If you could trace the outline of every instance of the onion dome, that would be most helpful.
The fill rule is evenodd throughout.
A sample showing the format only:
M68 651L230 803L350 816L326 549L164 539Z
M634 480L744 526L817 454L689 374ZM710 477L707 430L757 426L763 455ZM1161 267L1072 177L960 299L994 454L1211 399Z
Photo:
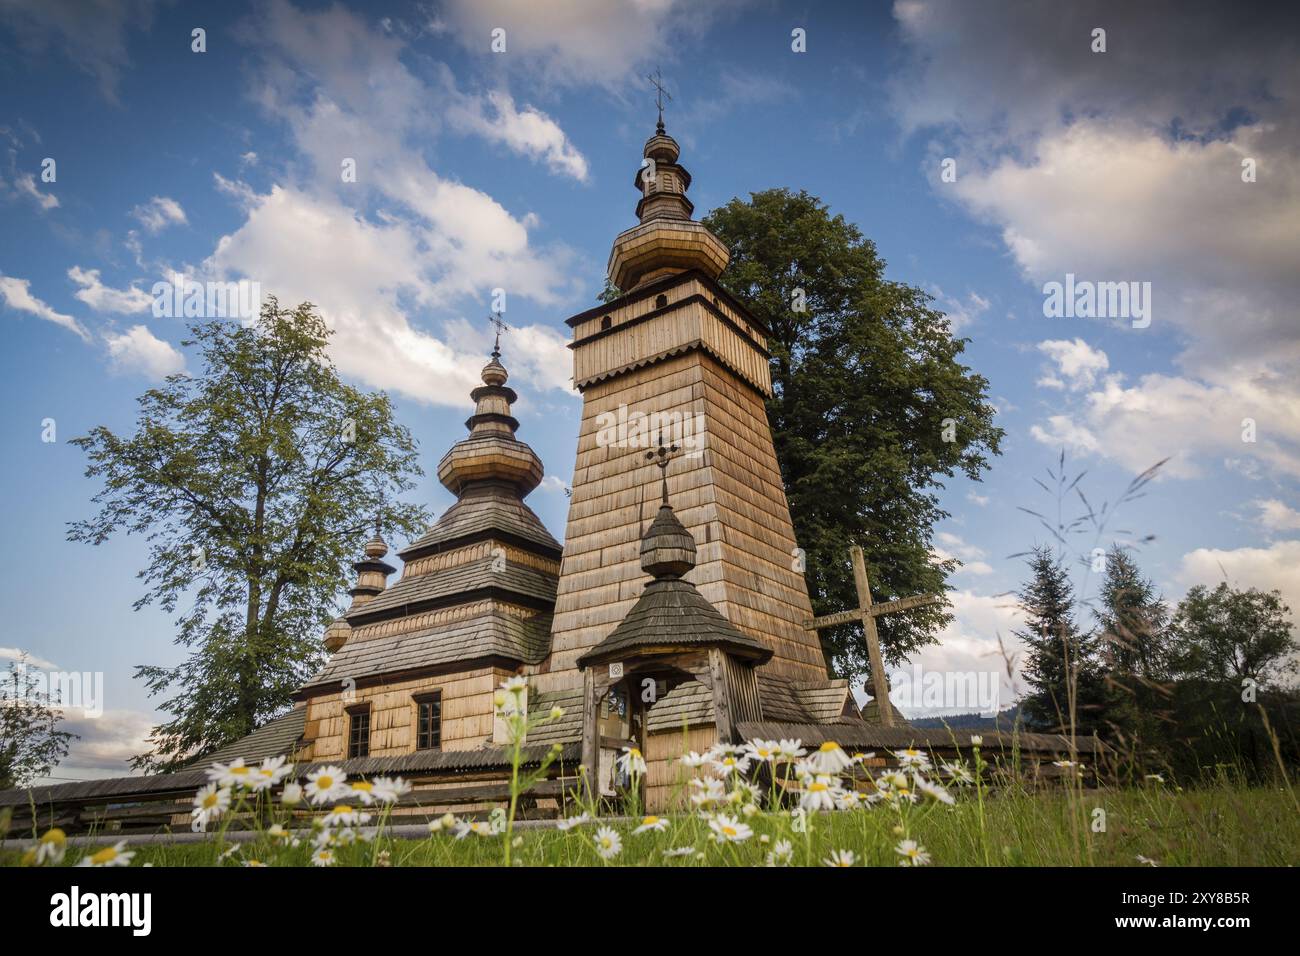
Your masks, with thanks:
M514 486L522 498L539 485L544 475L542 463L534 451L526 444L513 438L520 422L511 415L511 407L519 396L506 385L508 373L499 360L499 353L494 351L491 361L482 369L482 384L470 393L476 404L475 412L465 423L471 434L450 449L439 463L438 476L443 486L458 496L471 484L485 481L504 482Z
M339 616L328 625L324 633L323 642L326 651L332 654L336 652L344 646L351 637L352 628L343 616Z
M643 150L644 161L635 176L634 184L641 194L636 210L640 224L620 234L614 242L608 265L609 279L624 292L666 275L695 269L716 280L729 261L729 250L713 233L691 218L694 207L685 194L692 180L689 172L678 163L681 147L666 132L661 120L654 135L647 140Z
M640 547L641 567L655 578L681 578L696 565L696 545L693 537L677 518L669 505L663 504L644 536Z
M387 544L377 530L374 536L364 547L365 559L353 564L353 569L358 573L357 584L348 592L353 599L350 611L366 603L384 591L387 586L387 577L395 571L395 567L382 560L388 552Z

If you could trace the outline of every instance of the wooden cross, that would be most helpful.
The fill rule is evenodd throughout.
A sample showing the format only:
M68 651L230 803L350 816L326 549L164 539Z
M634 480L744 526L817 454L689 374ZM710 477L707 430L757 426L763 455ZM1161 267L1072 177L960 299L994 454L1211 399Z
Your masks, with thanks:
M663 86L661 80L661 71L657 68L655 74L646 76L657 92L656 97L656 101L658 109L658 127L663 128L663 116L664 96L671 102L672 97Z
M875 618L881 616L943 601L943 596L934 594L920 595L879 604L872 602L863 550L859 545L852 545L851 552L855 584L859 603L857 608L814 618L804 623L805 629L814 631L848 623L861 622L864 631L874 686L874 693L883 726L893 727L892 707L888 698L888 686L885 675Z
M499 359L500 355L499 345L501 333L510 331L510 327L502 320L500 312L489 315L488 319L489 323L495 327L495 336L494 349L491 354L494 359Z

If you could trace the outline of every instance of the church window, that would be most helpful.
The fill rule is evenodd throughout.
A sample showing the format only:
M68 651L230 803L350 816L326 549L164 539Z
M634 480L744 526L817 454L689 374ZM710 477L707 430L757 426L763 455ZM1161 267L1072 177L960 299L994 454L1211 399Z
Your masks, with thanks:
M611 316L604 316L601 321L601 329L606 330L610 328L612 324Z
M655 304L656 308L666 308L668 301L666 294L661 294L656 297Z
M441 738L441 691L435 691L431 693L416 695L415 699L416 709L416 738L418 751L440 748Z
M369 755L370 737L370 709L368 704L361 707L348 710L349 723L348 738L348 758L365 757Z

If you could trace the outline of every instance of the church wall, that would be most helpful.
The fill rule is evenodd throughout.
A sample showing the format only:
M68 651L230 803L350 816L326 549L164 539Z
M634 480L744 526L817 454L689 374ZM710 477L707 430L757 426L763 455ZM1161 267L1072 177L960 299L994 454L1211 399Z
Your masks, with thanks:
M646 809L652 813L683 809L689 806L687 784L694 771L681 765L679 757L690 751L702 753L717 742L716 728L710 724L691 728L685 732L678 730L647 734L644 755L647 765L645 789Z
M703 416L706 434L702 457L679 456L669 467L669 493L676 514L696 539L698 564L686 577L734 624L764 641L775 653L766 667L796 679L821 680L828 676L818 638L801 626L812 614L802 576L793 570L795 541L762 398L711 357L694 350L593 385L586 389L553 631L551 673L540 677L542 691L581 685L576 659L610 633L628 612L648 580L639 563L639 537L657 509L660 496L659 471L646 463L647 446L619 447L598 444L599 414L616 411L621 403L645 413L664 412Z
M416 709L412 695L437 690L442 691L442 750L472 749L490 743L493 730L493 696L495 688L513 673L499 668L482 668L474 670L367 687L357 687L345 703L343 691L314 697L309 701L304 736L313 742L312 759L320 762L346 759L347 707L367 703L371 706L370 756L392 756L414 752Z

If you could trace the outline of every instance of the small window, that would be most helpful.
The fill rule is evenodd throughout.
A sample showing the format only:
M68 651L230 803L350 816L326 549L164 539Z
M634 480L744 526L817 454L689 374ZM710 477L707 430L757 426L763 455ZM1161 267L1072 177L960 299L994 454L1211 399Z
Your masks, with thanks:
M441 741L441 694L440 691L415 696L416 712L416 745L418 750L439 749Z
M666 294L661 294L656 297L655 304L656 308L666 308L668 301Z
M601 319L601 330L606 330L611 328L612 322L611 317L607 315Z
M370 710L368 705L363 708L348 711L349 720L348 743L348 758L366 757L369 755L370 732Z

